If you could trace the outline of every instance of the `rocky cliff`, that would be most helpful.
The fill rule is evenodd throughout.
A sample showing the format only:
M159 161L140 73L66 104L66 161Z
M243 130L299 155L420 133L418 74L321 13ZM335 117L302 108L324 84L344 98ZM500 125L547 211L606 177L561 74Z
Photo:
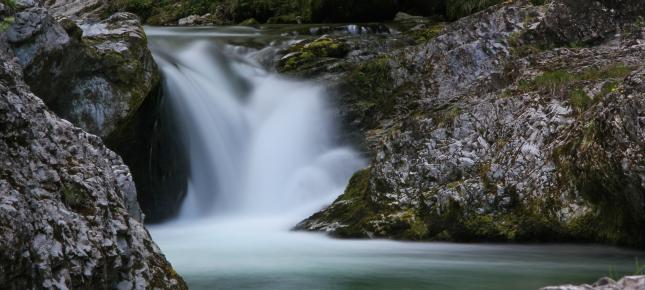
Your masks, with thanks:
M107 5L102 1L78 1L19 1L16 7L14 20L7 32L8 40L24 69L25 80L35 94L44 100L46 105L58 115L87 131L104 139L107 145L121 155L132 170L139 194L139 199L148 221L156 222L173 216L177 212L186 190L186 161L176 140L171 135L172 127L162 120L161 111L162 96L159 91L160 75L148 47L145 33L138 17L129 13L106 14Z
M120 157L103 145L99 137L87 133L58 117L47 109L42 101L32 93L22 78L22 67L8 45L6 34L0 36L0 125L0 229L0 285L7 289L186 289L184 282L172 269L143 226L141 212L136 201L136 193L128 167L123 164Z
M640 1L610 1L555 0L551 1L513 1L498 5L445 26L427 24L425 28L414 27L401 35L413 38L406 44L390 45L384 53L350 52L340 62L351 68L334 78L324 72L320 78L330 79L340 88L352 88L338 95L348 124L360 124L368 153L372 158L370 167L355 174L344 194L330 206L299 224L298 229L325 231L341 237L383 237L387 238L464 241L592 241L639 246L645 245L645 236L641 229L645 226L645 132L643 128L645 67L644 4Z

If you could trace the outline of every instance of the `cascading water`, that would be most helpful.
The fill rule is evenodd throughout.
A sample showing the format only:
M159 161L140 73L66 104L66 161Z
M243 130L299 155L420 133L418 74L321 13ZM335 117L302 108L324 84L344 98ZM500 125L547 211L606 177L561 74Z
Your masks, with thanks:
M178 135L189 153L190 165L189 191L178 219L165 225L151 227L151 233L164 252L192 289L507 289L536 289L544 285L574 282L588 282L607 273L608 265L616 272L632 270L633 257L642 253L589 246L556 246L468 245L432 243L406 243L387 241L340 241L317 234L290 232L288 228L331 201L341 193L351 173L366 165L350 148L338 146L333 110L327 104L324 88L312 83L281 78L263 68L275 55L276 46L290 39L274 32L235 27L192 29L170 28L147 28L151 48L164 76L164 93L181 129ZM349 34L364 31L356 26L349 26Z
M214 215L258 215L315 210L332 201L343 189L350 175L365 164L350 148L338 147L333 143L335 128L322 87L306 82L298 82L277 77L263 70L250 56L254 51L241 56L232 46L217 46L204 41L195 41L171 54L153 46L153 51L165 78L165 91L182 129L181 136L188 150L191 164L188 197L181 210L180 218L203 217Z

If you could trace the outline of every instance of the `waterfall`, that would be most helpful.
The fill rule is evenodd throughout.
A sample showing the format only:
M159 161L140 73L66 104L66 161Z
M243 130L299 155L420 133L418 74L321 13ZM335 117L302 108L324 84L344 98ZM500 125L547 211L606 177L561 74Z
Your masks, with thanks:
M275 53L275 47L271 50L258 50L229 45L224 42L180 38L178 47L167 49L168 45L151 45L154 57L163 73L164 91L181 129L179 136L189 154L190 169L188 193L180 212L180 220L209 217L281 215L294 214L300 216L312 213L331 201L341 193L352 173L366 164L351 148L336 145L338 133L333 111L329 106L324 87L314 83L283 78L259 65ZM242 33L238 37L255 37L254 33Z

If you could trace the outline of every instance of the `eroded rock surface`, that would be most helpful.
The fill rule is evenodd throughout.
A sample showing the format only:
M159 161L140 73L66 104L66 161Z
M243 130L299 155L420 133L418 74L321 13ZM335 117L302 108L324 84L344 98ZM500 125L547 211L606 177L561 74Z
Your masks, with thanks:
M644 80L643 9L641 1L596 1L588 8L604 17L586 19L571 12L588 1L556 0L539 7L523 0L502 4L447 25L445 29L428 34L427 42L389 51L357 64L340 82L367 90L341 96L341 102L356 110L369 105L370 114L353 114L354 122L361 122L368 150L372 157L371 167L355 174L345 193L329 207L299 224L298 229L325 231L341 237L375 237L469 241L560 241L583 240L645 246L645 177L644 173L645 135L642 122L645 112ZM574 21L576 25L560 25Z
M36 97L22 79L22 67L8 45L6 37L3 33L0 37L0 164L0 285L5 289L187 289L185 284L168 263L143 226L141 213L136 201L136 194L130 173L119 156L105 147L99 137L85 132L50 112L40 98Z
M36 5L18 12L14 23L8 32L8 38L25 70L25 79L36 95L41 96L49 108L64 118L91 133L106 137L118 129L127 119L132 118L144 100L159 82L159 73L148 49L144 31L135 15L126 13L117 13L101 21L76 18L67 18L51 10Z
M542 288L541 290L641 290L645 289L645 276L626 276L617 282L610 278L605 277L600 279L595 283L591 285L586 284L580 285L572 285L550 286Z

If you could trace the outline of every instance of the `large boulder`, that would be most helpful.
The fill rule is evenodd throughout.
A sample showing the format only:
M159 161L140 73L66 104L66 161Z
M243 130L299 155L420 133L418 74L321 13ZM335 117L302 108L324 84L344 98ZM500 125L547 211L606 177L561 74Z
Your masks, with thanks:
M0 285L7 289L187 289L185 284L168 263L143 226L141 213L136 202L136 194L128 167L124 165L120 157L103 145L101 139L85 132L50 112L41 100L32 93L22 79L21 65L17 63L8 46L5 34L0 34L0 125L0 229Z
M146 36L137 16L129 13L116 13L106 17L106 5L101 1L47 1L43 7L36 1L21 8L8 32L9 40L24 69L25 79L35 94L44 100L49 109L84 130L102 137L108 146L119 153L132 170L139 194L139 200L148 221L156 222L175 216L185 194L187 181L186 162L165 116L161 116L161 96L159 92L159 72L148 48Z
M344 194L330 206L298 225L300 229L325 231L343 237L375 237L464 241L592 241L640 246L645 245L645 181L643 159L645 134L641 120L645 110L643 82L645 51L637 18L614 20L622 34L599 32L601 45L585 48L551 48L560 44L554 38L549 46L538 46L535 35L544 35L543 29L560 11L551 8L572 2L567 0L536 7L527 1L517 1L497 6L450 24L436 36L423 44L392 51L377 59L379 78L391 84L380 93L382 101L374 103L373 109L387 116L370 125L365 132L372 158L371 166L355 175ZM622 1L625 11L640 5L641 1ZM610 15L628 15L621 10ZM588 27L577 27L578 31L587 31Z
M159 82L159 76L156 66L148 49L144 31L135 15L124 13L114 14L105 20L97 22L82 22L79 28L74 21L61 17L57 22L47 9L40 7L33 7L17 13L15 23L8 32L9 40L12 44L21 64L25 69L25 79L35 93L42 98L48 106L59 115L86 130L105 138L113 132L128 119L132 118L146 97Z

